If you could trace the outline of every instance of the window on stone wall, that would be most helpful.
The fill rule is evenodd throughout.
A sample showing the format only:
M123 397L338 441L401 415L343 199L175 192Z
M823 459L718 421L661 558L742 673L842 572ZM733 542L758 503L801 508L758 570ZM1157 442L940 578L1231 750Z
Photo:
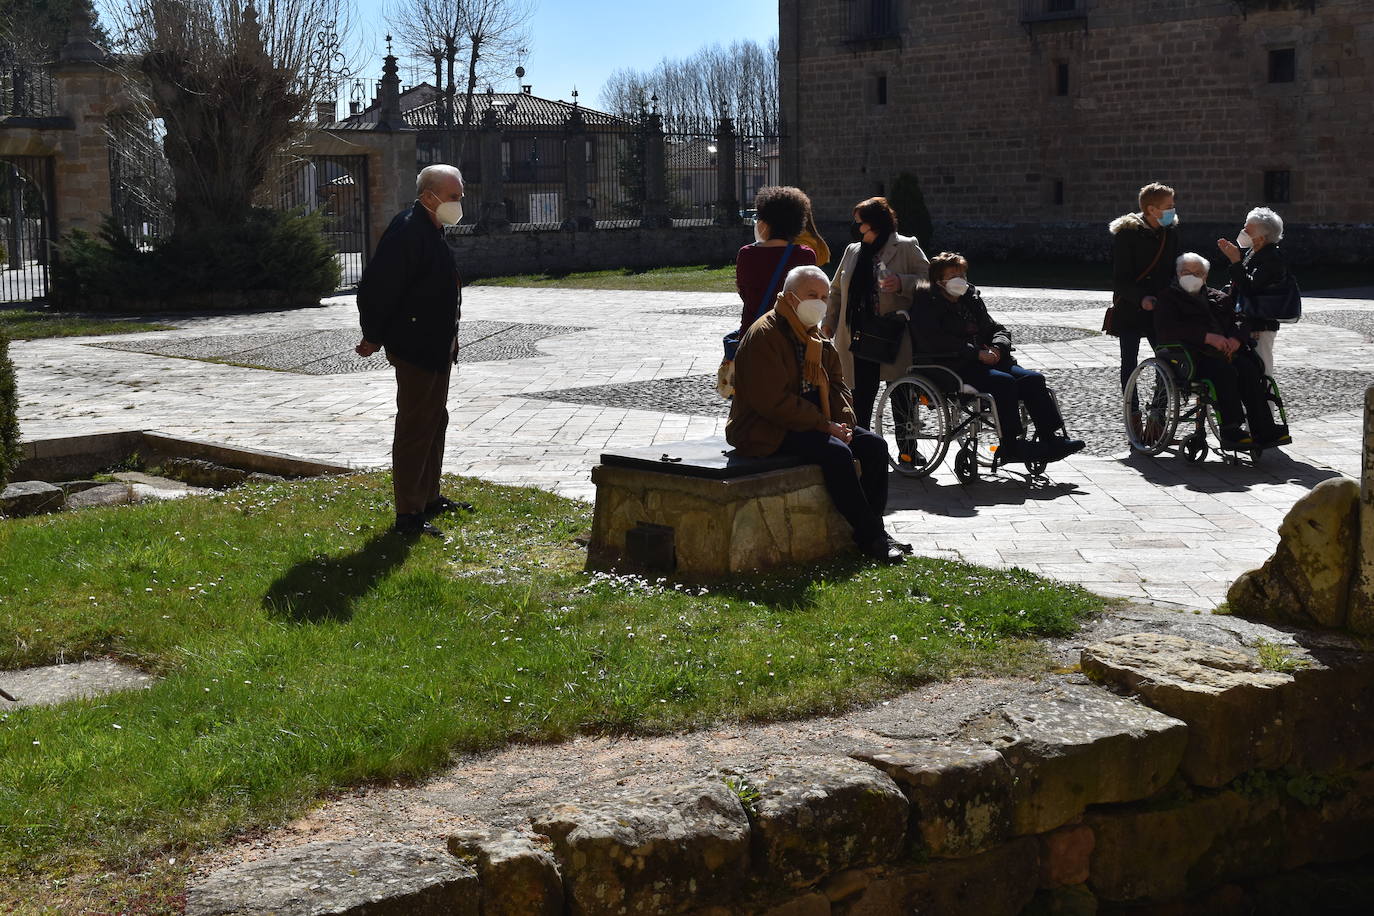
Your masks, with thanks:
M886 74L877 74L875 81L875 92L874 96L875 104L880 105L886 105L888 98L888 83Z
M1065 97L1070 94L1070 68L1068 62L1061 61L1055 64L1055 96Z
M1273 83L1285 83L1294 82L1296 78L1296 60L1295 49L1290 48L1274 49L1268 52L1268 82Z
M1264 202L1269 203L1291 203L1291 172L1287 170L1270 170L1264 172Z

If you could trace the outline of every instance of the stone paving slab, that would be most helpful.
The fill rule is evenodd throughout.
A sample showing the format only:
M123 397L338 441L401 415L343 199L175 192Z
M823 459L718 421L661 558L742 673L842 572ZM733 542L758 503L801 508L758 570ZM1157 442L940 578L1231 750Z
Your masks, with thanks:
M16 702L0 699L0 712L16 707L55 705L72 699L94 697L118 691L148 688L154 683L154 677L138 669L107 659L0 672L0 688L13 697Z
M1113 405L1117 341L1097 333L1107 296L1099 291L990 289L985 292L999 321L1022 328L1078 329L1085 335L1068 341L1060 330L1030 332L1017 354L1024 364L1046 371L1071 417L1070 428L1093 439L1093 451L1054 465L1046 482L1032 486L1015 473L963 487L947 465L920 483L893 478L889 525L925 555L1017 566L1083 584L1101 593L1209 609L1221 601L1231 580L1274 548L1278 521L1297 498L1323 478L1358 475L1363 386L1374 351L1361 318L1373 303L1354 298L1305 298L1305 321L1282 329L1276 349L1295 445L1266 455L1258 467L1225 467L1214 459L1195 466L1175 457L1127 458L1124 436L1102 413ZM720 360L720 333L738 307L735 295L475 287L465 292L464 340L501 326L523 325L560 331L495 359L461 362L452 384L445 470L503 483L536 485L586 501L595 497L589 471L603 450L723 434L724 403L701 397ZM292 375L97 346L121 341L107 337L15 342L11 347L19 382L21 433L30 438L143 428L361 467L388 465L395 393L391 370L379 354L345 375ZM353 298L339 296L312 310L170 317L181 329L138 336L171 343L239 336L298 338L328 332L344 342L358 333ZM549 400L549 392L637 385L657 386L661 401ZM684 390L700 400L702 414L675 410ZM1041 532L1067 535L1049 544Z

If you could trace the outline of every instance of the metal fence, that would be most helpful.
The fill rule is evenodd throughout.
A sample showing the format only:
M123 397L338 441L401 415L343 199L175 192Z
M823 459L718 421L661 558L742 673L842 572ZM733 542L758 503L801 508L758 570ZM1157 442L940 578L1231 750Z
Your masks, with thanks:
M718 203L721 199L720 174L722 138L717 127L706 124L693 125L676 123L673 130L665 132L665 166L669 213L676 224L685 225L710 223L716 220ZM776 132L732 132L734 150L733 189L728 198L734 199L739 218L751 218L755 198L760 188L781 183L781 140Z
M26 302L46 297L49 289L49 270L54 244L54 212L53 208L54 160L50 157L22 157L0 156L0 304Z
M57 114L55 83L50 72L43 65L17 64L0 64L0 117L49 117Z
M278 195L276 202L281 209L320 214L323 219L325 236L335 248L341 272L341 288L355 286L370 257L368 230L370 219L368 161L366 155L344 156L311 155L302 157L279 156L276 165Z
M172 228L171 206L175 193L171 169L162 150L162 129L160 123L131 115L112 117L107 126L107 131L111 187L111 215L136 247L148 250L158 240L170 235Z

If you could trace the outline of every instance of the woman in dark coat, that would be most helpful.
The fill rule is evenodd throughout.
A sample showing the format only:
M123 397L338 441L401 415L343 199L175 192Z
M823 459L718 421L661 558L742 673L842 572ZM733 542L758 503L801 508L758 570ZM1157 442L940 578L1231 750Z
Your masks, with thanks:
M1005 327L991 318L978 290L967 282L968 261L957 253L943 252L930 261L930 285L917 289L912 306L912 338L917 361L947 366L979 391L991 394L996 405L1001 437L998 449L1001 461L1057 461L1084 448L1084 443L1064 436L1062 420L1042 374L1018 366L1011 356L1011 336ZM1019 403L1024 403L1036 427L1038 441L1027 442L1021 422Z
M1286 429L1275 423L1268 405L1260 358L1246 343L1248 336L1244 321L1236 315L1232 296L1204 285L1211 264L1202 256L1189 252L1177 258L1175 279L1161 294L1155 310L1157 341L1162 356L1167 356L1171 347L1182 348L1193 362L1193 378L1210 381L1215 392L1215 403L1222 446L1228 448L1272 447L1292 443Z
M1288 260L1277 244L1283 237L1283 220L1270 208L1254 208L1247 216L1244 227L1234 243L1220 238L1217 243L1222 253L1230 262L1231 294L1244 308L1246 300L1258 294L1279 294L1287 292L1290 282ZM1273 348L1279 325L1277 321L1251 317L1247 325L1267 375L1272 375L1274 367ZM1248 249L1243 256L1242 249Z

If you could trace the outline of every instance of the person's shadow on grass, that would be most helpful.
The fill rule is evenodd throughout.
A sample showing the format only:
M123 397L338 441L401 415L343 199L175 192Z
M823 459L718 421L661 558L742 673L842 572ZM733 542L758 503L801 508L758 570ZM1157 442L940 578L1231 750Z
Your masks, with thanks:
M406 559L415 538L389 531L375 535L353 553L336 557L318 555L296 564L271 584L263 598L263 605L273 616L296 623L313 623L327 620L344 621L351 619L356 603L372 591L381 579Z

